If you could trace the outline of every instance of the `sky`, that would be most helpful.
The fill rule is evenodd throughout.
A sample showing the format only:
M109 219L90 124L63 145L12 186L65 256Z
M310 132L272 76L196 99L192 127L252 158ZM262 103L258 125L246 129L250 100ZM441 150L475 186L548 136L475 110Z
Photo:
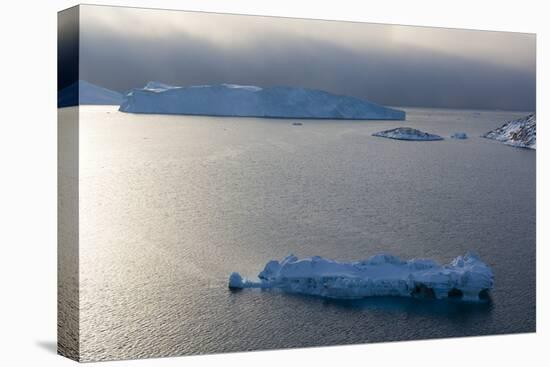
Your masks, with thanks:
M153 80L180 86L227 83L253 85L264 87L285 85L325 90L333 93L358 97L389 106L410 106L534 111L536 87L536 39L534 34L451 29L302 19L98 6L80 6L80 78L113 90L122 91L140 87Z

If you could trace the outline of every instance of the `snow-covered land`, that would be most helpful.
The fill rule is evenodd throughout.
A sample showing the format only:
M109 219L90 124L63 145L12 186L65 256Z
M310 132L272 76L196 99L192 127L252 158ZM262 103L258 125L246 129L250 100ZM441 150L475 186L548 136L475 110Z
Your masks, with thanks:
M487 300L489 290L493 288L493 271L475 254L470 252L463 256L459 256L447 265L441 265L430 259L414 259L405 261L395 256L385 254L377 255L361 261L345 263L318 257L299 259L291 254L281 261L272 260L267 263L263 271L259 273L258 280L246 280L238 273L231 273L229 280L229 288L235 289L252 288L275 288L291 293L303 294L340 299L354 299L375 296L397 296L444 299L451 298L472 301Z
M456 132L451 135L452 140L453 139L467 139L468 137L466 133L464 132Z
M400 127L394 129L378 132L373 134L373 136L382 137L393 139L402 140L425 141L444 140L441 136L424 132L419 130L407 127Z
M156 82L149 82L144 88L132 90L126 94L119 111L135 113L175 114L256 117L316 119L365 119L388 120L405 120L405 112L380 105L353 97L332 94L324 91L300 88L286 87L279 87L263 88L252 86L230 84L212 85L202 85L186 87L176 87Z
M499 141L509 145L523 148L536 149L536 114L531 114L526 117L510 121L498 128L486 133L482 137Z
M74 83L58 92L58 107L64 107L80 105L121 105L123 98L122 94L93 84L84 80L80 80Z

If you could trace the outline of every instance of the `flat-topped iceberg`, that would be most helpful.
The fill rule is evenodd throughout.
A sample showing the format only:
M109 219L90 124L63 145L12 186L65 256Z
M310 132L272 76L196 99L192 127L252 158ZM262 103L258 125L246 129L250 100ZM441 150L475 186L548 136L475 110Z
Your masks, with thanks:
M333 94L325 91L301 88L287 87L280 87L262 88L255 86L229 84L182 87L171 86L157 82L149 82L144 88L134 89L126 94L119 110L124 112L160 114L176 114L226 116L315 119L365 119L388 120L405 120L405 112L383 106L364 100L353 97Z
M229 280L229 288L235 289L252 288L275 288L291 293L303 294L340 299L355 299L374 296L398 296L442 299L449 298L473 301L488 300L488 291L493 288L493 271L475 254L470 252L463 256L459 256L447 265L440 265L433 260L423 259L402 260L398 257L386 254L377 255L361 261L353 262L340 262L316 256L308 258L300 259L293 255L288 256L280 262L276 260L269 261L259 274L257 280L244 279L239 273L231 273Z
M532 149L536 149L536 114L531 114L526 117L510 121L498 128L486 133L482 137L499 141L512 146Z
M441 136L424 132L419 130L407 127L400 127L398 128L392 129L379 132L372 134L374 136L400 140L423 141L427 141L444 140Z

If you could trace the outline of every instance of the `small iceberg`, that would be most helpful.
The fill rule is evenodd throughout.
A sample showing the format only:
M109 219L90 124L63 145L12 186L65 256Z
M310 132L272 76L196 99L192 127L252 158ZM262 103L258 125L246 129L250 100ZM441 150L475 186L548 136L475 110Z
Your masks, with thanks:
M258 280L249 280L242 277L239 273L235 272L229 276L229 289L261 288L266 289L279 289L285 292L339 299L357 299L375 296L395 296L437 299L447 298L468 301L483 301L489 299L489 292L493 287L493 271L475 253L469 252L464 256L459 256L446 266L429 259L420 259L402 260L398 257L387 254L376 255L365 260L354 262L340 262L316 256L308 258L300 259L293 255L289 255L281 261L273 260L268 262L258 276Z
M521 148L536 149L536 114L531 114L526 117L510 121L498 128L484 134L482 137L499 141L505 144Z
M407 127L401 127L393 129L379 132L372 134L374 136L400 140L421 141L429 141L444 140L441 136L424 132L419 130Z
M456 132L451 135L452 140L453 139L457 139L461 140L469 138L465 132Z

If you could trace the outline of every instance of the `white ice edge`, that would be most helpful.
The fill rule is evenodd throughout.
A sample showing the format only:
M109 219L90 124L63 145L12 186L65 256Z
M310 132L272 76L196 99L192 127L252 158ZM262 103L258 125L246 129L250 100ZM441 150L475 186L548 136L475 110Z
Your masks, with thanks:
M236 271L229 276L229 289L258 288L279 289L286 292L339 299L355 299L374 296L391 296L414 297L443 299L447 298L460 299L466 301L479 301L487 299L488 293L493 287L493 273L490 267L481 260L477 254L469 252L464 256L459 256L447 265L440 265L431 259L413 259L404 261L398 257L386 254L377 255L361 261L351 262L340 262L316 256L300 259L293 255L289 255L281 261L271 260L259 274L256 280L245 279Z

